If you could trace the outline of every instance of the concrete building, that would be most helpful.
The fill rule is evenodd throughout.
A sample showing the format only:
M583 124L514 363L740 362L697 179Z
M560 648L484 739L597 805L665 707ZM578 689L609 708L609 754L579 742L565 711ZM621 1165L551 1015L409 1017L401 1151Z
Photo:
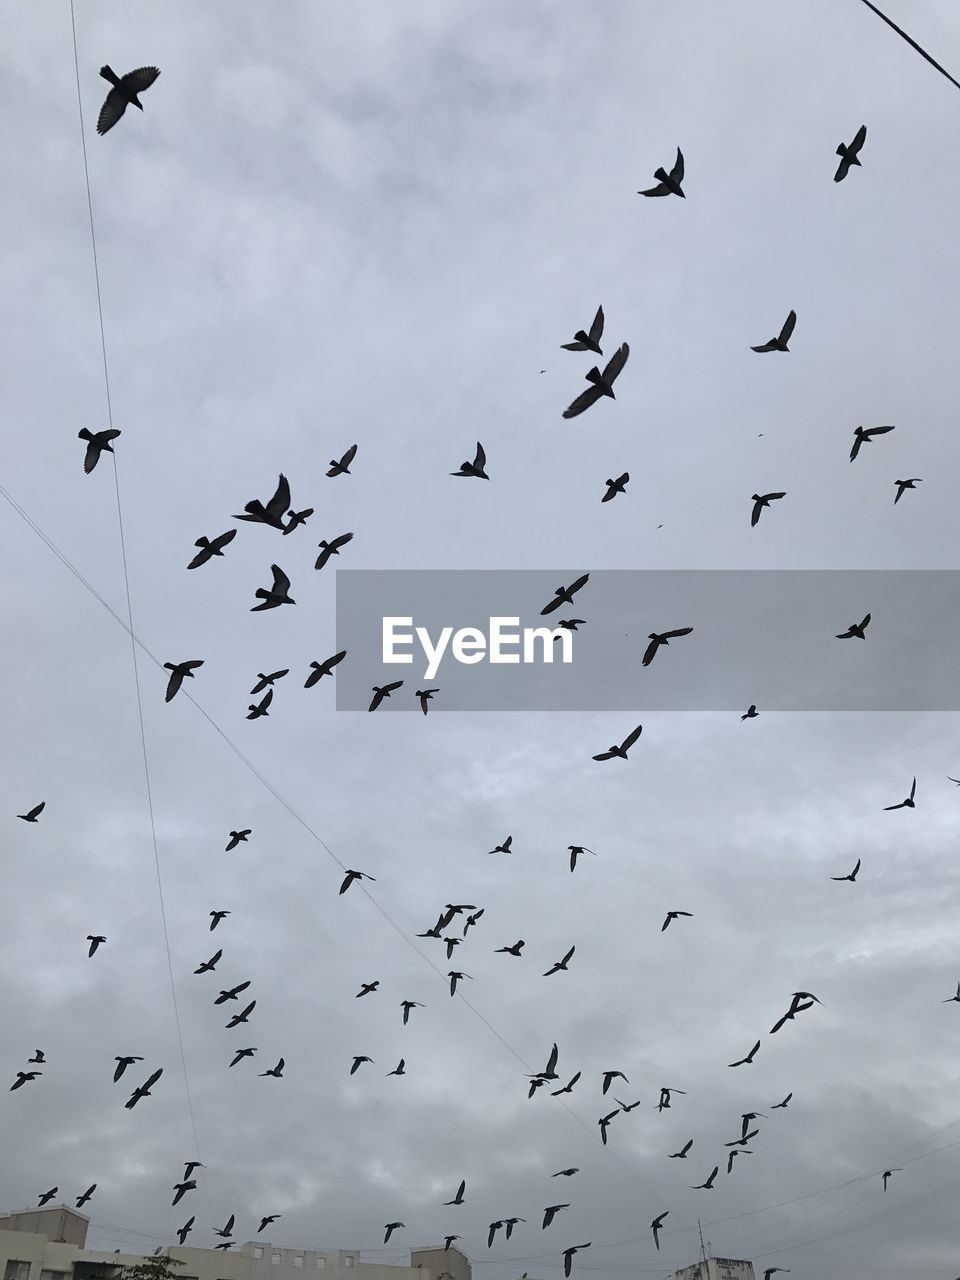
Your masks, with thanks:
M313 1280L472 1280L470 1261L453 1245L447 1253L439 1246L411 1250L409 1267L361 1261L359 1250L321 1250L280 1248L262 1240L245 1242L234 1250L171 1247L163 1252L184 1262L177 1280L307 1280L308 1275ZM86 1250L85 1245L89 1218L71 1208L61 1205L0 1215L0 1280L121 1280L123 1267L143 1262L143 1255Z
M755 1280L755 1272L752 1262L725 1258L711 1258L675 1272L675 1280Z

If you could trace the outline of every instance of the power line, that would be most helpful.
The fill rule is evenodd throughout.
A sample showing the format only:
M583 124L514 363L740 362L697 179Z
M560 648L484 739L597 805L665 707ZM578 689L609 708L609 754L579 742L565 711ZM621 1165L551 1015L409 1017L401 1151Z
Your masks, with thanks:
M948 80L960 90L960 83L955 79L928 53L902 29L883 13L869 0L861 0L865 5L885 22Z

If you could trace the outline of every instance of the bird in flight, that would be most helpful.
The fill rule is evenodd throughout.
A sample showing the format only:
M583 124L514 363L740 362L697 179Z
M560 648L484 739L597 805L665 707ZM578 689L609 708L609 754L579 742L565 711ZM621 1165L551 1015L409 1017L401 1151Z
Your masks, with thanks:
M237 831L232 829L229 833L229 842L225 849L226 852L230 852L242 842L246 842L248 838L252 833L252 829L245 829Z
M675 1158L682 1159L686 1158L693 1144L694 1139L689 1139L679 1152L670 1154L668 1158Z
M922 482L922 478L913 478L905 480L896 480L897 492L894 499L894 506L898 503L905 490L910 489L915 489L916 484Z
M729 1151L727 1160L726 1173L730 1174L736 1157L745 1154L753 1154L749 1150L743 1148L739 1149L734 1149Z
M163 1073L163 1069L159 1068L141 1085L134 1090L129 1099L125 1104L125 1109L133 1109L137 1102L148 1096L151 1096L151 1090Z
M570 960L574 954L576 947L572 946L560 961L554 963L549 970L545 972L543 976L549 976L561 970L566 971Z
M207 961L202 963L194 972L196 975L214 971L215 967L222 955L222 949L220 949Z
M657 1250L659 1251L659 1232L662 1227L665 1217L668 1216L669 1211L665 1211L651 1222L651 1230L652 1230Z
M269 707L273 699L274 693L273 689L269 687L259 703L249 704L248 709L247 720L253 720L262 717L269 716Z
M96 466L103 451L114 453L111 441L117 438L122 433L117 429L107 429L96 433L92 433L84 427L78 434L78 438L88 441L84 459L84 470L86 474L90 474Z
M719 1166L715 1166L711 1173L704 1183L690 1189L713 1189L713 1183L719 1171Z
M234 1066L245 1057L252 1057L257 1050L256 1046L237 1050L233 1059L229 1064L230 1068Z
M861 859L858 858L855 866L851 873L845 876L829 877L835 881L847 881L854 883L861 866Z
M428 689L426 690L417 690L415 696L419 699L423 715L428 715L428 702L435 694L439 692L439 689Z
M348 470L357 453L357 444L353 444L343 455L339 461L331 460L329 464L329 469L326 473L327 477L332 477L342 474L353 474Z
M873 437L888 433L896 428L892 425L885 425L865 430L861 425L857 427L854 434L854 442L850 454L850 462L854 460L858 454L862 445L871 442Z
M607 486L607 491L601 500L602 504L611 500L618 494L625 493L625 488L630 478L628 472L624 472L616 479L607 479L605 482Z
M213 931L217 926L227 915L231 914L231 912L227 910L218 910L209 912L211 919L209 931Z
M611 1071L606 1071L602 1073L603 1080L602 1091L604 1095L607 1093L614 1078L620 1078L629 1083L628 1078L620 1071L615 1070Z
M257 499L252 500L244 505L244 514L235 515L231 518L252 522L264 523L282 531L284 530L283 519L290 506L290 487L287 479L281 472L276 491L266 504Z
M286 536L306 522L306 521L314 512L314 508L309 508L299 511L295 511L291 510L288 514L288 523L283 529L283 535Z
M794 330L796 322L796 312L791 310L786 319L778 336L761 345L750 347L754 352L763 353L774 351L789 352L788 343Z
M101 944L106 943L107 937L100 935L87 935L87 939L91 944L88 951L88 957L92 957L96 952Z
M649 197L659 197L673 194L685 199L681 184L684 177L684 159L681 151L678 147L676 160L671 171L668 175L664 168L660 167L655 170L654 176L658 181L658 186L637 192L639 194Z
M42 1194L39 1198L39 1203L38 1207L41 1207L54 1197L60 1189L56 1186L50 1190Z
M138 1061L143 1061L143 1056L116 1056L115 1060L118 1064L114 1073L113 1080L115 1083L119 1081L127 1067Z
M781 499L787 495L785 491L773 492L762 495L754 493L751 497L754 504L751 516L751 527L755 527L759 521L762 510L770 505L772 501Z
M304 684L304 688L311 688L321 680L324 676L333 674L333 668L341 662L348 652L344 650L335 654L321 663L314 661L310 663L311 670Z
M410 1010L415 1007L425 1007L419 1002L408 1000L401 1001L401 1006L403 1010L403 1025L407 1025L409 1017Z
M513 838L512 835L508 835L501 844L499 844L492 850L488 852L488 856L497 853L512 853L511 847Z
M642 725L638 725L623 741L619 746L613 745L606 751L593 756L595 761L604 761L616 757L628 759L628 751L638 740L642 732Z
M196 1189L197 1185L196 1180L191 1178L179 1183L174 1184L172 1188L176 1193L172 1202L172 1207L175 1207L186 1193L187 1191Z
M226 1238L232 1235L235 1219L235 1215L231 1214L223 1229L214 1229L214 1233L223 1238Z
M805 1011L813 1007L814 1001L810 1000L805 1002L795 995L788 1010L774 1025L769 1034L773 1034L783 1027L788 1020L793 1021L797 1013Z
M504 1224L506 1228L506 1240L511 1238L513 1226L520 1222L525 1222L525 1219L517 1217L513 1217L504 1220Z
M368 708L370 712L375 711L381 704L385 698L390 696L392 692L399 688L404 684L403 680L399 680L379 687L377 686L372 687L372 691L374 695Z
M118 77L108 64L100 68L100 76L109 82L112 86L101 108L97 124L97 133L102 136L112 128L124 114L127 106L132 105L143 111L138 95L150 87L161 73L158 68L151 66L142 67Z
M280 1057L275 1067L259 1074L261 1076L271 1076L275 1078L282 1078L282 1074L285 1063L284 1057Z
M360 991L356 994L355 998L360 998L368 994L376 992L380 984L378 979L370 983L362 983Z
M449 474L459 477L475 477L490 480L485 470L486 455L482 445L478 440L474 461L465 460L460 466L459 470Z
M581 1071L577 1071L575 1074L567 1084L559 1089L551 1092L551 1096L559 1096L565 1093L571 1093L574 1086L581 1077Z
M564 1273L565 1277L569 1277L571 1272L572 1260L574 1254L580 1250L589 1248L592 1241L587 1243L571 1247L563 1251L564 1261Z
M629 354L629 347L627 343L623 343L608 361L601 375L597 366L592 367L584 377L592 384L574 400L563 412L562 417L568 419L578 416L602 397L616 398L612 388L627 361Z
M250 696L255 696L268 688L273 686L277 680L289 673L289 669L283 669L268 674L258 673L257 681L254 687L250 692Z
M230 989L221 990L214 1002L216 1006L224 1003L229 1000L235 1000L239 998L239 993L247 989L251 984L250 979Z
M28 1064L44 1064L46 1061L44 1052L40 1049L35 1049L34 1056L28 1059Z
M763 1280L769 1280L772 1275L779 1272L789 1273L790 1269L775 1266L765 1269Z
M40 814L45 809L45 802L40 802L25 814L17 815L21 820L32 823L36 823Z
M215 556L223 557L223 548L231 542L236 535L236 529L232 529L212 539L202 536L193 544L200 549L188 565L186 569L191 570L202 566Z
M727 1065L731 1067L736 1067L740 1065L748 1064L753 1062L754 1057L758 1050L761 1042L758 1040L747 1056L737 1061Z
M916 778L914 777L909 795L906 799L898 804L884 807L884 811L890 811L902 808L908 808L915 809Z
M741 1147L745 1148L747 1143L760 1132L757 1128L748 1132L746 1124L744 1124L742 1129L740 1138L724 1144L727 1147Z
M256 1000L253 1000L246 1006L242 1012L233 1015L227 1024L225 1024L226 1029L232 1029L236 1026L249 1021L249 1016L256 1007Z
M836 634L836 638L855 638L865 639L865 631L871 620L871 613L868 612L859 624L855 623L850 624L845 632Z
M667 915L661 928L661 932L665 931L671 922L672 921L682 916L685 917L692 917L693 913L685 911L674 911L670 910Z
M526 943L521 939L511 946L505 946L495 950L494 954L503 953L516 957L520 957L522 948Z
M445 1237L444 1252L449 1251L450 1245L456 1240L460 1238L458 1235L449 1235Z
M576 331L573 342L560 345L562 349L579 352L589 350L602 357L603 352L599 344L604 328L604 315L602 305L597 311L588 333L581 330Z
M397 1229L404 1228L405 1224L398 1221L386 1224L385 1228L384 1245L388 1242L393 1232Z
M578 846L572 845L567 847L570 854L570 873L574 871L577 864L578 856L589 852L592 856L596 856L595 852L583 846Z
M571 1167L559 1171L550 1176L552 1177L563 1176L567 1177L572 1176L579 1172L579 1168Z
M751 704L745 713L741 717L741 721L753 718L757 718L758 712L755 704Z
M660 1092L660 1099L656 1109L659 1111L670 1108L671 1096L674 1092L686 1097L685 1092L675 1088L661 1087Z
M579 629L579 626L586 624L586 620L582 619L574 618L561 620L557 624L559 628L575 632Z
M570 1207L570 1203L565 1203L545 1207L541 1230L545 1230L552 1223L557 1213L566 1208Z
M195 1216L191 1216L191 1218L181 1227L177 1231L178 1238L181 1246L185 1244L186 1238L192 1229L195 1221Z
M356 870L348 869L345 874L345 876L339 891L340 895L344 894L354 881L365 879L375 881L375 878L368 874Z
M958 982L957 989L957 993L953 996L949 998L940 1002L956 1002L960 1003L960 982Z
M585 585L589 578L589 573L585 573L567 587L558 587L554 593L554 598L540 612L542 617L556 611L562 604L572 604L574 595Z
M261 604L252 607L250 611L260 611L278 607L283 604L297 604L289 595L290 580L278 565L274 564L271 567L273 578L271 589L259 588L255 591L255 598L262 600Z
M450 995L454 997L457 987L458 981L464 978L469 978L472 976L458 971L449 971L447 976L450 978Z
M900 1168L892 1168L884 1171L882 1175L884 1193L887 1188L887 1182L894 1172L900 1171Z
M39 1078L44 1073L37 1071L24 1072L18 1071L16 1074L17 1077L14 1084L11 1086L9 1091L14 1091L20 1088L25 1084Z
M194 671L204 664L204 660L189 660L177 664L169 663L164 663L164 668L170 671L165 694L165 702L170 702L180 689L185 678L194 678Z
M443 1203L446 1205L462 1205L464 1202L465 1185L465 1180L462 1180L459 1186L455 1196L452 1200Z
M642 661L642 666L649 666L660 647L669 644L670 639L690 634L694 630L691 626L660 633L650 633L648 637L650 642L644 653Z
M332 555L339 555L340 549L351 541L354 535L351 531L337 537L330 541L322 540L318 545L321 552L315 563L315 570L322 570Z
M613 1099L617 1102L620 1109L623 1113L628 1113L640 1106L643 1099L639 1099L631 1104L625 1104L619 1099Z
M838 183L846 177L851 166L862 167L859 158L859 153L864 143L866 135L866 125L861 125L850 144L846 145L842 143L837 146L836 153L841 158L833 180Z
M283 1215L277 1214L272 1214L262 1218L256 1234L262 1233L268 1225L278 1220Z
M788 1104L793 1097L793 1093L791 1092L779 1103L773 1105L771 1109L787 1109Z

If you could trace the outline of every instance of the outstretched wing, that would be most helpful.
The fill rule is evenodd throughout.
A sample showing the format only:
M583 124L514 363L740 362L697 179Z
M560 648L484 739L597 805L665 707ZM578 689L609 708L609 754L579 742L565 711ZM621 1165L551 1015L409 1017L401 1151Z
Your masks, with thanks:
M273 496L266 505L266 514L278 522L290 507L290 489L288 479L280 473L278 486Z
M776 349L776 340L772 339L764 344L757 346L752 346L751 350L760 353L772 351Z
M115 125L125 112L127 103L122 93L115 86L109 92L104 102L99 115L97 125L98 134L103 135Z
M678 146L676 161L670 175L671 179L679 185L683 181L684 173L684 160L681 149Z
M605 367L603 376L605 381L608 385L612 384L619 375L626 363L629 355L629 345L625 342L618 349L611 358Z
M221 550L231 542L236 537L237 529L231 529L211 541L210 546L212 550Z
M779 337L780 342L786 344L789 340L794 330L796 322L796 312L791 310L781 330Z
M346 468L350 466L357 452L358 444L353 444L346 452L340 460L340 466Z
M841 158L834 176L834 182L841 182L847 175L851 166L851 161L848 154L841 153Z
M274 564L270 566L273 574L273 581L272 592L275 594L286 594L290 586L290 581L288 577L278 565Z
M626 738L621 745L621 750L626 751L635 744L641 735L642 731L642 725L638 725Z
M160 72L158 68L151 66L146 66L134 70L122 76L122 84L132 93L139 94L151 86L159 76Z
M484 450L480 442L477 442L477 446L476 453L473 465L476 468L481 470L485 467L486 455Z
M639 191L636 193L648 197L654 197L665 196L669 194L669 190L665 184L661 181L656 187ZM658 170L655 176L662 172L662 170Z
M692 627L686 627L684 628L676 629L669 631L665 634L667 638L673 638L683 636L691 633L693 629Z
M893 425L887 425L868 429L864 434L869 437L887 433L895 429Z
M850 149L854 154L858 153L865 141L867 129L865 125L861 125L854 138L851 144Z
M592 405L603 394L598 386L590 386L583 392L564 410L562 416L565 420L579 415Z
M587 348L586 344L580 341L575 341L561 345L561 349L578 352L586 350Z
M603 333L604 325L604 315L602 306L600 306L597 312L589 331L589 338L594 342L598 344Z
M643 667L649 666L660 644L659 638L654 638L649 643L643 655L642 662Z

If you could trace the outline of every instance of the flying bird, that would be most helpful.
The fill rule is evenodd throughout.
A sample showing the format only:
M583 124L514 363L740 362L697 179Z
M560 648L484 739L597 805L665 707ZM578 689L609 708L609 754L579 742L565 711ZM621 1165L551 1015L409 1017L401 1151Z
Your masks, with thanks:
M772 501L781 499L787 495L785 491L773 492L762 495L755 493L751 496L754 504L751 516L751 527L755 527L759 521L761 513L764 508L769 506Z
M246 719L251 720L263 717L269 716L269 707L272 701L274 694L273 688L269 688L259 703L249 705Z
M884 811L890 811L902 808L908 808L915 809L916 778L914 777L909 795L906 799L898 804L884 807Z
M752 1063L755 1055L760 1047L760 1041L758 1040L748 1055L737 1061L727 1065L731 1067Z
M178 663L164 663L164 668L171 672L168 681L165 694L165 702L170 702L180 689L185 678L194 678L194 671L204 664L204 660L190 660Z
M599 343L603 333L604 325L604 315L602 306L600 306L591 325L589 332L585 332L581 329L576 331L573 342L561 344L562 349L579 352L589 350L602 357L603 353Z
M252 833L252 829L244 829L239 831L233 830L229 831L229 842L225 849L226 852L230 852L240 844L238 843L246 842L248 838Z
M602 1093L605 1095L608 1091L613 1079L620 1078L629 1083L628 1079L622 1072L614 1070L615 1071L606 1071L602 1073L603 1079Z
M552 1223L557 1213L566 1208L570 1207L569 1203L547 1206L544 1211L544 1215L541 1229L544 1230Z
M661 928L661 932L665 931L671 922L672 921L682 916L685 917L692 917L693 913L685 911L674 911L672 910L667 912L667 915Z
M711 1173L704 1183L690 1189L713 1189L713 1183L719 1171L719 1166L715 1166Z
M230 989L221 990L214 1002L216 1006L224 1003L229 1000L234 1000L238 999L239 993L247 989L251 984L250 979Z
M573 873L577 864L578 856L589 852L592 856L596 856L595 852L583 846L578 846L572 845L567 847L570 854L570 872Z
M344 650L327 659L322 664L314 661L310 663L311 670L304 684L304 688L314 687L324 676L333 674L333 668L341 662L348 652Z
M659 197L671 194L684 198L686 198L681 186L684 176L684 159L681 151L678 147L676 160L669 174L661 166L655 170L654 175L659 184L655 187L637 192L639 194L649 197Z
M357 453L357 444L353 444L343 455L339 461L331 460L329 464L329 469L326 473L327 477L332 477L343 474L353 474L348 470Z
M405 1071L405 1059L401 1058L396 1069L386 1074L389 1076L398 1076L406 1074Z
M256 1234L259 1234L263 1232L267 1226L276 1221L283 1215L280 1214L272 1214L262 1218Z
M956 995L940 1002L960 1002L960 982L958 982L957 991Z
M314 512L314 508L309 508L299 511L295 511L291 510L288 514L288 523L283 529L283 535L286 536L306 522L306 521Z
M616 479L607 479L605 482L607 486L607 491L602 498L600 502L605 503L612 500L618 494L625 493L626 484L628 483L630 478L628 472L624 472Z
M171 1206L175 1207L186 1193L187 1191L196 1189L197 1185L196 1180L192 1179L188 1179L180 1183L174 1184L172 1188L176 1193Z
M450 993L451 997L455 995L458 981L464 978L470 978L470 975L457 971L449 971L448 976L450 979Z
M406 1227L404 1223L398 1221L386 1224L385 1228L384 1245L388 1242L394 1230Z
M278 565L274 564L271 567L273 578L271 589L259 588L255 591L255 598L262 600L261 604L252 607L250 611L260 611L278 607L283 604L297 604L289 595L290 580Z
M566 1085L558 1089L551 1092L551 1096L559 1096L566 1093L571 1093L574 1086L581 1077L582 1072L578 1070Z
M629 346L624 342L607 363L602 374L596 366L592 367L585 376L591 385L574 400L563 412L562 417L568 419L578 416L602 397L616 398L613 389L613 385L626 363L629 355Z
M465 1185L465 1180L462 1180L454 1198L449 1201L443 1203L446 1205L462 1205L464 1202Z
M896 480L897 492L894 499L894 506L898 503L905 490L910 489L915 489L916 484L922 482L922 478L913 478L905 480Z
M746 1124L744 1124L740 1138L724 1144L725 1147L732 1148L738 1147L745 1148L748 1142L759 1133L758 1128L748 1132Z
M332 555L339 555L340 548L348 544L355 537L351 531L337 537L330 541L322 540L318 545L321 552L315 563L315 570L322 570Z
M214 1233L223 1238L226 1238L232 1235L234 1223L235 1223L235 1215L231 1214L223 1229L214 1229Z
M54 1197L58 1193L59 1188L55 1186L50 1190L42 1194L39 1198L39 1203L38 1207L41 1207Z
M671 1154L668 1158L675 1158L682 1159L686 1158L693 1144L694 1139L689 1139L679 1152Z
M44 1051L40 1049L35 1049L34 1056L28 1059L28 1064L44 1064L46 1061Z
M459 471L449 474L460 477L475 477L490 480L485 470L486 456L482 444L478 441L474 461L465 460L460 466Z
M9 1091L14 1091L20 1088L25 1084L39 1078L44 1073L37 1071L24 1072L18 1071L16 1074L17 1077L15 1083L11 1086Z
M564 1273L565 1277L569 1277L571 1272L572 1260L574 1254L580 1250L589 1248L592 1242L587 1243L571 1247L563 1251L564 1261Z
M237 1050L233 1059L229 1064L230 1068L236 1065L245 1057L252 1057L257 1050L256 1047L251 1047Z
M200 549L188 565L188 571L203 565L215 556L223 557L223 548L231 542L236 535L237 529L232 529L212 539L202 536L193 544Z
M362 1063L367 1062L372 1064L373 1060L369 1057L365 1055L354 1055L352 1065L349 1074L354 1075Z
M100 68L100 76L109 82L112 86L100 110L97 125L97 133L102 136L112 128L124 114L128 104L143 110L138 95L150 87L161 73L158 68L151 66L142 67L118 77L108 64Z
M445 1237L444 1252L449 1251L450 1245L456 1240L460 1238L458 1235L449 1235Z
M268 674L258 673L257 682L254 687L250 692L250 696L254 696L273 686L277 680L283 677L289 673L289 669L283 669Z
M555 1042L551 1050L545 1070L540 1074L544 1079L551 1080L557 1079L556 1067L559 1055L558 1046Z
M233 1015L227 1024L225 1024L226 1029L232 1029L236 1026L245 1023L249 1020L249 1016L256 1006L256 1000L252 1000L244 1009L241 1013Z
M525 1219L517 1217L514 1217L503 1220L506 1228L506 1239L510 1239L513 1227L519 1222L525 1222Z
M628 751L638 740L642 732L642 725L638 725L623 741L619 746L613 745L606 751L593 756L594 761L604 761L616 757L628 759Z
M103 451L114 453L111 441L117 438L122 433L117 429L108 429L93 433L84 427L78 434L78 438L88 441L84 459L84 472L89 475L97 465Z
M113 1078L114 1083L119 1082L127 1067L138 1061L143 1061L143 1056L116 1056L115 1060L118 1064L115 1070Z
M189 1178L197 1168L201 1168L205 1167L200 1161L190 1161L183 1162L185 1165L184 1178Z
M619 1113L619 1109L615 1109L614 1111L601 1118L598 1122L601 1132L601 1139L604 1146L607 1145L607 1129L612 1119Z
M557 625L562 629L572 631L577 631L581 625L585 625L587 620L574 618L572 619L560 620Z
M195 1221L195 1216L191 1216L191 1218L181 1227L177 1231L179 1242L182 1247L185 1244L186 1238L192 1229Z
M415 1007L426 1007L415 1001L405 1000L400 1003L403 1010L403 1025L407 1025L409 1017L410 1010Z
M735 1160L738 1156L753 1153L744 1148L730 1150L728 1153L726 1172L728 1175L732 1172L732 1168Z
M865 631L871 620L871 613L868 612L859 624L855 623L849 624L847 630L843 633L837 633L836 638L855 638L865 639Z
M651 1224L651 1230L652 1230L657 1250L659 1251L659 1232L662 1227L665 1217L668 1216L669 1211L663 1211Z
M793 1093L791 1092L779 1103L773 1105L771 1109L787 1109L788 1104L793 1097Z
M252 522L264 523L282 531L284 528L283 519L290 506L290 489L288 480L284 475L280 474L276 491L266 504L257 499L252 500L244 505L244 514L235 515L231 518Z
M377 992L379 985L379 980L376 980L370 983L362 983L360 992L356 993L355 998L360 998L368 994Z
M670 639L690 634L694 630L691 626L660 633L650 633L648 637L650 642L645 651L642 661L642 666L649 666L660 647L669 644Z
M813 1001L806 1002L794 1000L786 1013L774 1024L769 1034L774 1034L785 1025L786 1021L793 1021L797 1013L808 1010L813 1007Z
M501 844L498 844L493 850L488 851L488 855L499 853L504 853L508 854L512 853L511 844L512 846L513 835L508 835Z
M211 920L209 931L213 931L222 920L232 912L225 910L216 910L209 913Z
M574 954L576 947L572 946L560 961L554 963L552 967L542 975L549 976L561 970L566 971L570 960Z
M567 587L562 586L557 588L554 593L554 597L540 612L541 616L545 616L553 612L565 604L572 604L574 595L589 581L589 573L585 573Z
M134 1090L130 1098L125 1104L125 1109L131 1109L143 1098L151 1095L151 1090L163 1073L163 1069L159 1068L141 1085Z
M488 1227L488 1250L490 1249L496 1234L497 1230L503 1227L503 1221L499 1220L490 1223Z
M561 1170L551 1175L552 1177L563 1176L569 1177L574 1175L579 1172L579 1169L575 1167L565 1169Z
M758 712L755 704L751 704L745 713L741 717L741 721L753 718L757 718Z
M21 820L28 822L36 823L40 814L45 809L45 802L40 802L25 814L17 815Z
M271 1076L275 1078L282 1078L282 1074L285 1063L284 1057L280 1057L275 1067L259 1074L261 1076Z
M762 353L774 351L789 352L788 343L793 333L796 322L796 312L791 310L778 336L761 345L750 347L755 352Z
M87 939L91 944L88 951L88 957L92 957L96 952L101 944L104 944L107 940L106 936L98 935L87 935Z
M372 691L374 695L368 708L370 712L375 711L381 704L385 698L390 696L392 692L399 688L404 684L403 680L399 680L380 687L376 686L372 687Z
M856 878L861 866L861 860L859 857L852 872L847 875L835 877L831 876L831 880L838 881L848 881L852 883L856 881Z
M349 869L347 870L339 891L340 895L344 894L354 881L365 879L375 881L375 878L368 874L358 871Z
M660 1087L660 1099L656 1110L670 1109L672 1093L677 1093L685 1097L685 1092L674 1088Z
M428 689L426 690L417 690L415 696L419 699L423 715L428 715L428 703L434 694L438 693L440 689Z
M882 1175L884 1193L887 1188L887 1182L894 1172L900 1171L899 1167L892 1169L885 1170Z
M642 1099L639 1099L631 1104L625 1104L619 1099L615 1098L616 1103L617 1102L620 1109L623 1113L628 1113L634 1109L641 1105Z
M857 427L854 434L854 442L850 454L850 462L854 460L858 454L862 445L871 442L873 437L888 433L896 428L892 425L885 425L865 430L861 425Z
M847 175L851 166L862 167L859 158L859 153L864 143L866 135L866 125L861 125L850 144L846 145L842 143L837 146L836 153L841 158L833 180L839 184ZM765 1276L765 1280L769 1280L769 1276Z
M519 959L522 949L525 944L524 940L521 939L511 946L502 947L495 950L494 954L503 953L508 954Z

